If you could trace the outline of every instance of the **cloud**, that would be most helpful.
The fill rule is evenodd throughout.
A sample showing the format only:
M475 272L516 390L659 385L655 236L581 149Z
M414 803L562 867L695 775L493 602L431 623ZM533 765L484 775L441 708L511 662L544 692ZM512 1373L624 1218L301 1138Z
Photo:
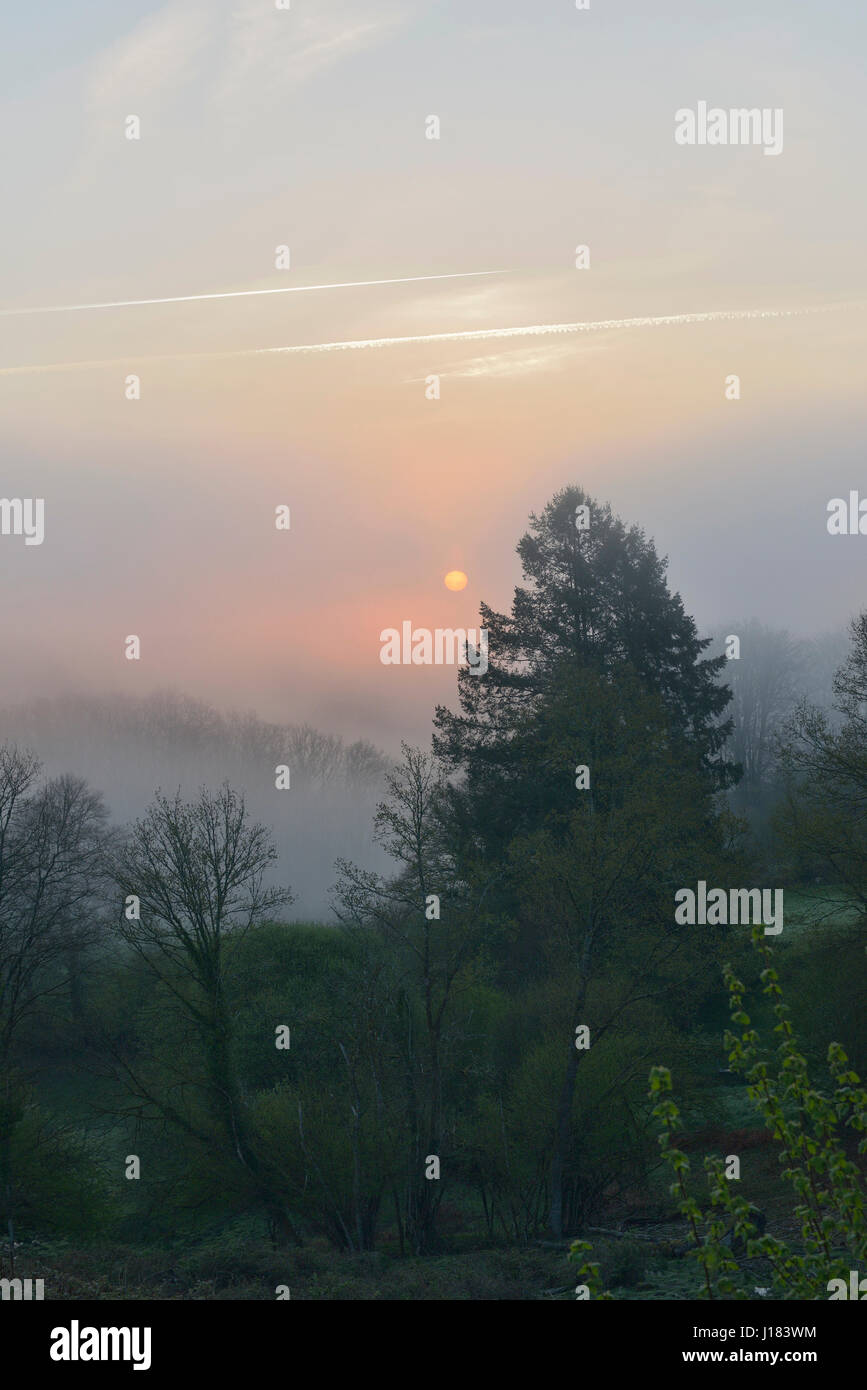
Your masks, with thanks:
M439 372L441 378L503 378L528 375L549 370L565 359L574 357L577 352L607 350L607 345L597 341L592 344L584 340L580 342L572 341L565 344L553 344L538 348L520 349L464 359ZM426 378L411 378L407 380L422 381Z
M234 106L254 99L258 106L267 105L283 96L288 88L297 87L333 65L384 40L413 16L412 5L359 4L356 0L317 0L315 8L278 11L259 0L245 0L234 9L229 21L223 73L216 87L217 101Z
M199 3L178 3L174 1L140 22L126 35L109 46L94 60L86 84L85 103L95 121L102 122L109 114L114 122L122 120L124 115L138 112L136 107L176 90L191 79L212 32L208 9Z
M85 80L84 104L92 121L92 155L100 153L111 130L114 141L125 115L162 110L181 98L194 103L200 113L232 118L232 126L260 118L263 110L278 106L287 93L334 65L384 40L414 16L414 5L382 0L372 3L344 0L316 0L315 7L280 10L266 0L172 0L103 50L91 64Z
M389 306L387 311L392 325L413 328L420 323L451 323L456 320L466 324L480 324L497 317L512 319L520 317L524 312L533 313L532 300L528 299L526 286L520 285L511 280L495 281L491 280L444 290L438 289L433 295L428 291L403 298L399 304ZM514 276L516 271L504 268L496 273L503 276Z

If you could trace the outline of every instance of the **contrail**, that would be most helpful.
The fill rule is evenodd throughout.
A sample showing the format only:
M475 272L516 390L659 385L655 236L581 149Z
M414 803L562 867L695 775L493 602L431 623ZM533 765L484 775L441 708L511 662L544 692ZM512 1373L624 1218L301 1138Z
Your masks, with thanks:
M0 376L19 374L75 370L134 362L212 360L280 354L310 354L369 349L424 343L473 341L594 332L611 330L759 319L775 319L866 307L867 301L851 301L842 303L796 309L744 310L717 310L701 313L637 317L568 323L542 324L393 337L328 342L315 344L278 346L205 353L161 354L76 362L0 368Z
M569 323L546 324L360 340L307 345L272 347L253 350L256 354L273 353L311 353L388 347L396 345L445 341L452 342L563 334L672 325L681 325L730 320L777 318L825 312L855 305L827 305L800 309L776 310L721 310L702 313L638 317Z
M409 283L513 273L507 270L485 270L476 272L465 272L326 284L290 286L270 289L236 291L99 303L0 309L0 316L15 316L132 307L195 301L282 294Z

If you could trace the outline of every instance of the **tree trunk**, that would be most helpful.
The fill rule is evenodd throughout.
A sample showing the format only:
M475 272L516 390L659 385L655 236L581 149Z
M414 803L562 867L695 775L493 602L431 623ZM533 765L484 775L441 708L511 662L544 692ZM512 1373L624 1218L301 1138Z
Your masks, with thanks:
M572 1111L579 1061L579 1052L575 1045L575 1033L577 1026L583 1022L582 1015L585 1003L587 984L587 972L584 968L573 1012L569 1056L556 1110L553 1148L550 1172L551 1189L549 1222L552 1235L556 1239L563 1238L563 1182L568 1150ZM592 935L585 944L583 965L588 966L592 942Z
M573 1044L570 1050L566 1071L561 1088L556 1114L554 1143L550 1173L551 1185L550 1224L551 1232L556 1240L563 1237L563 1181L571 1122L572 1109L578 1066L578 1053Z
M230 1023L221 993L218 989L213 1002L210 1034L205 1043L208 1069L216 1112L230 1150L252 1181L256 1194L262 1203L274 1227L284 1239L289 1238L298 1246L302 1243L297 1230L286 1208L282 1195L268 1179L254 1150L244 1113L230 1048Z

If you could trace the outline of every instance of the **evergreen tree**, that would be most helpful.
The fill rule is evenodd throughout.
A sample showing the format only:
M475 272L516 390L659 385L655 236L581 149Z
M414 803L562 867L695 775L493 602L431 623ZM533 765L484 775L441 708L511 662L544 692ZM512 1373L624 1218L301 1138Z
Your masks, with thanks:
M527 833L537 822L533 806L550 808L550 783L532 791L533 772L525 766L518 730L544 699L558 668L574 663L605 678L632 672L646 691L662 698L672 736L697 752L710 785L718 789L733 780L734 771L723 750L732 725L721 717L732 695L718 680L726 659L702 656L711 639L700 639L694 622L666 582L666 563L638 527L627 528L608 506L599 504L575 485L557 493L540 516L531 515L530 528L517 545L527 583L516 589L511 614L500 614L483 603L480 617L488 635L488 668L483 674L463 667L458 677L461 714L437 707L433 748L447 770L465 775L452 797L455 822L475 848L498 856L514 833Z

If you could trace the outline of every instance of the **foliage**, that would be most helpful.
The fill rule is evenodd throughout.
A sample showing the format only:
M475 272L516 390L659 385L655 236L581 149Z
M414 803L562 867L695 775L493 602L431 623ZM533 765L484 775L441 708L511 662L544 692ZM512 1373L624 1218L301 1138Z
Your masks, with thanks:
M759 1234L750 1204L734 1194L719 1158L706 1159L712 1211L704 1213L686 1187L689 1159L671 1140L679 1125L679 1109L671 1098L671 1078L667 1068L655 1067L651 1074L651 1095L658 1100L653 1113L662 1125L661 1143L664 1156L676 1177L671 1190L687 1223L693 1244L690 1253L702 1270L704 1297L747 1296L733 1277L740 1268L731 1251L740 1242L749 1258L761 1257L770 1263L775 1297L811 1299L823 1297L830 1279L847 1278L851 1266L867 1259L867 1206L863 1174L847 1150L853 1147L850 1136L867 1133L867 1094L840 1044L831 1042L826 1056L831 1087L821 1092L810 1079L807 1061L795 1035L769 947L759 928L752 939L765 964L760 977L777 1021L773 1031L779 1036L776 1069L762 1056L759 1036L743 1006L744 986L729 966L724 970L733 1023L741 1032L726 1032L730 1067L748 1082L748 1094L780 1149L781 1175L799 1197L792 1213L802 1235L797 1247L770 1234ZM867 1152L866 1136L855 1144L858 1155Z

